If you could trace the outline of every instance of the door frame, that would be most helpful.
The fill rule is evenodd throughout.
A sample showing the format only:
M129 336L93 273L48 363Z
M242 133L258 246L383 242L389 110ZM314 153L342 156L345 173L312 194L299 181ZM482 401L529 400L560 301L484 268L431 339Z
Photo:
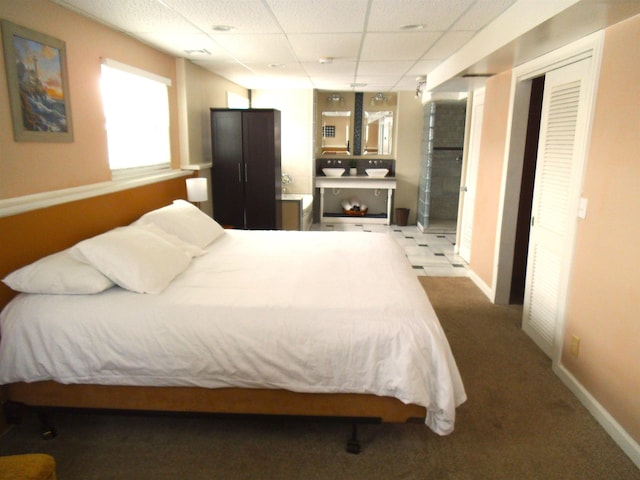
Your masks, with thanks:
M475 209L475 190L477 186L477 175L479 160L479 152L481 137L486 87L483 81L482 85L471 90L467 100L467 108L465 124L465 136L463 154L463 161L461 173L461 181L457 221L455 253L469 264L471 259L470 250L471 238L465 238L467 223L473 226L473 213ZM469 243L469 252L464 252L462 247L465 240ZM482 104L482 112L478 112L478 104ZM469 187L473 194L469 195Z
M591 80L586 87L588 88L586 111L588 120L587 134L578 140L582 164L579 169L580 178L576 180L571 200L576 212L583 187L593 114L604 39L604 31L599 31L575 42L513 69L511 82L509 111L506 136L505 155L503 164L493 269L494 273L491 288L491 300L497 304L509 304L518 206L512 199L519 197L532 79L585 58L591 58L590 75ZM566 288L570 274L574 251L577 226L577 214L575 221L570 227L566 245L568 254L563 265L561 283L565 288L561 293L561 304L559 308L559 320L556 331L558 341L552 358L555 363L560 358L564 326L564 315L566 307Z

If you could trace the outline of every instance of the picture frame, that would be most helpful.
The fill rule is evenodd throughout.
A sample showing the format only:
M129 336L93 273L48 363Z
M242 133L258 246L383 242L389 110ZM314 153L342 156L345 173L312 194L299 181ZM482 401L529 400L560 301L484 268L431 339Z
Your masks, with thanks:
M15 24L3 19L0 23L2 30L2 37L13 128L14 140L20 142L73 142L73 129L67 69L65 42L55 38Z

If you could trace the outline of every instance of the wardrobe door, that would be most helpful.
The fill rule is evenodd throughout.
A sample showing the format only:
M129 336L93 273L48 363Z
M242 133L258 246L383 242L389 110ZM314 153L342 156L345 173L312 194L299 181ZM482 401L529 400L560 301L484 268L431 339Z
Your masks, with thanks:
M277 210L280 193L280 157L279 132L276 128L276 123L279 119L275 110L257 110L243 112L243 124L245 175L245 203L246 229L279 229L279 216Z
M223 226L229 228L245 228L244 205L244 190L243 186L244 176L242 131L242 111L237 111L211 109L212 160L211 181L212 188L213 212L214 219Z

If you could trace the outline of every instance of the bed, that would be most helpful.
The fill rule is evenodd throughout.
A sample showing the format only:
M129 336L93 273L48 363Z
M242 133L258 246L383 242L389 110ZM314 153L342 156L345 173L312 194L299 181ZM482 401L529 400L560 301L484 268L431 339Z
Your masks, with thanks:
M152 211L132 223L88 238L57 254L98 271L107 279L107 287L97 286L95 293L59 293L21 293L12 300L0 315L0 383L8 386L10 401L35 406L374 418L399 423L417 417L441 436L453 432L456 408L467 398L445 335L433 310L397 243L387 234L335 232L257 231L224 230L188 202L180 201Z

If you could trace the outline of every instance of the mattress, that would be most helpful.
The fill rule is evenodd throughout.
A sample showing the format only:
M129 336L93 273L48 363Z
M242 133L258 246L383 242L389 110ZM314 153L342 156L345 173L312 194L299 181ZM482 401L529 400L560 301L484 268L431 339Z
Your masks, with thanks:
M467 399L465 391L445 334L425 294L397 242L387 233L338 232L258 231L228 230L218 239L159 295L135 294L116 286L95 295L17 295L0 315L0 384L52 380L62 383L118 385L268 388L320 393L366 393L392 397L427 408L426 424L438 434L449 434L454 428L456 407Z

